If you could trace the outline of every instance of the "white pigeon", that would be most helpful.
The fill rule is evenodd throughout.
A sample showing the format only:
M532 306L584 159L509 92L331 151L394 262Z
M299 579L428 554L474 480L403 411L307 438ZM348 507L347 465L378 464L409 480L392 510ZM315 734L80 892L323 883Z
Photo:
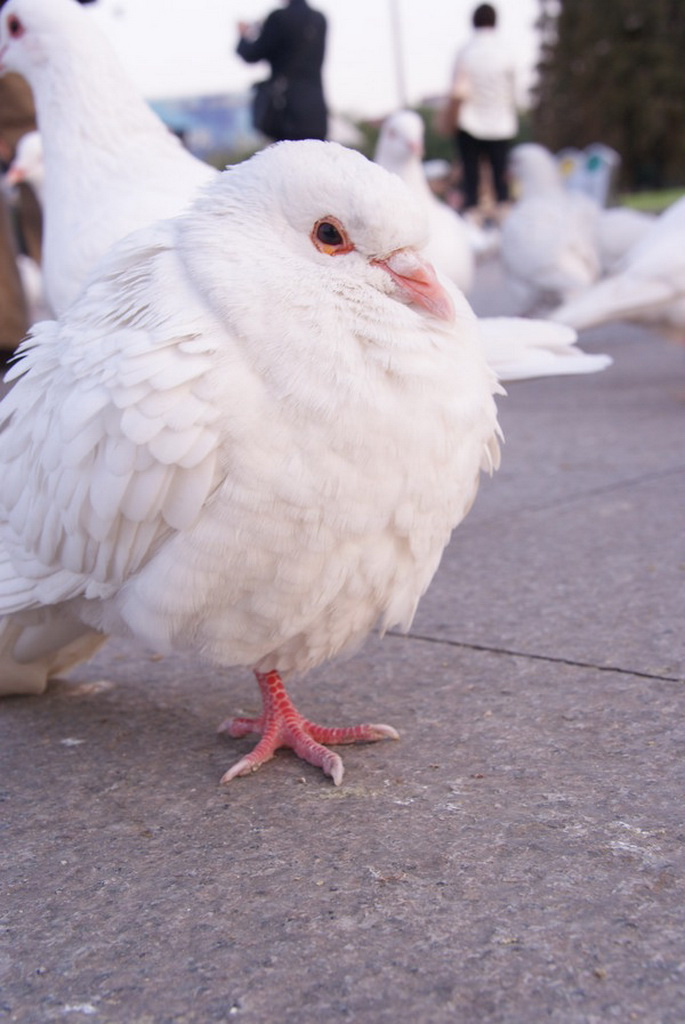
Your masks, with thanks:
M260 743L224 775L224 781L248 773L285 745L341 782L343 761L324 745L397 736L389 725L326 729L303 720L285 693L282 677L303 672L362 642L373 626L407 628L451 535L474 501L481 469L498 466L497 380L484 359L475 315L457 288L442 284L421 254L426 219L400 179L338 143L282 142L225 171L205 189L188 213L131 234L110 252L66 314L33 330L11 375L15 384L0 404L0 679L5 692L42 690L46 677L85 656L110 633L135 638L161 653L193 651L218 666L245 665L254 667L265 704L261 717L224 723L231 736L262 732Z
M551 319L580 329L615 320L628 320L650 323L661 323L679 330L685 327L685 198L681 198L658 217L646 233L631 247L622 260L616 273L599 282L578 297L563 304L551 313Z
M5 182L11 186L16 186L22 183L28 184L33 190L40 205L44 205L44 193L45 167L41 135L37 129L26 133L20 138L16 146L15 154L5 174Z
M0 73L11 69L25 76L33 90L45 164L43 267L46 295L57 316L74 300L95 263L113 244L135 229L185 210L198 188L219 172L191 155L149 107L122 67L111 45L88 11L74 0L9 0L0 11Z
M427 258L467 294L473 285L475 262L469 229L459 214L437 198L432 191L426 177L422 161L424 153L424 124L419 114L410 110L400 110L385 119L381 128L374 156L375 162L401 177L425 209L429 225L429 240L424 250Z
M541 305L568 297L590 286L599 276L601 269L595 234L597 204L585 195L565 189L556 160L550 152L538 144L526 143L513 148L510 158L510 169L517 197L502 225L500 256L519 304L518 313L529 313Z
M29 325L50 317L51 313L44 294L43 277L40 265L31 257L23 253L18 253L16 259L27 308L27 315Z

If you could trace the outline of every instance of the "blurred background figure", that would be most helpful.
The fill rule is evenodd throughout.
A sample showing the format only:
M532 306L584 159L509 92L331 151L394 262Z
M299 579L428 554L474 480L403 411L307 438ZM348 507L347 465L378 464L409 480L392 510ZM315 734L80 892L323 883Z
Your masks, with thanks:
M5 182L10 185L16 187L24 183L28 183L42 208L44 197L45 166L41 133L36 129L23 134L17 143L14 156L5 175Z
M516 312L520 315L539 315L548 307L554 306L587 288L601 275L601 262L597 237L601 211L598 203L586 193L566 188L557 159L549 150L537 143L522 143L512 149L508 164L516 198L502 226L500 255L512 291L516 298Z
M261 27L256 28L244 22L238 24L240 37L236 53L249 64L265 60L271 65L270 79L257 87L256 102L263 109L253 108L256 128L274 140L326 139L328 130L328 113L323 89L322 70L325 54L327 23L323 14L311 8L305 0L288 0L285 7L270 13ZM266 119L262 120L265 108Z
M497 14L493 7L486 2L475 9L472 19L474 29L472 37L457 55L448 104L443 116L442 129L448 134L453 134L463 170L464 201L462 211L477 218L483 161L487 163L498 214L502 214L509 197L506 171L509 148L518 131L516 70L514 56L504 47L497 30Z
M7 190L0 193L0 357L14 351L29 327L29 311L17 257L24 253L39 263L41 248L41 212L39 203L31 188L26 183L16 187L15 201L11 204ZM22 77L14 73L0 77L0 163L4 172L14 157L17 145L22 136L36 127L35 112L31 90Z
M30 180L23 179L5 183L0 195L0 360L13 352L26 333L34 320L48 314L43 302L39 270L42 251L42 211L40 198ZM11 72L0 76L0 166L4 175L17 155L17 150L22 138L36 131L36 114L31 88L21 75ZM93 0L77 0L85 4Z

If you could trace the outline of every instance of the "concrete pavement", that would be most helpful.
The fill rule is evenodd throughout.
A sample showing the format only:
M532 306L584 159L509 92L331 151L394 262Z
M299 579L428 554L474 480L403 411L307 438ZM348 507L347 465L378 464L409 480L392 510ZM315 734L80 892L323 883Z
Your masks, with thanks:
M341 789L285 751L255 775L220 789L219 776L253 742L216 736L215 728L225 715L255 707L257 690L248 671L219 672L191 659L161 659L114 641L67 682L55 682L43 698L7 698L0 707L2 824L0 1018L8 1021L113 1024L181 1024L293 1022L558 1024L680 1024L685 1016L685 766L685 648L682 627L685 604L685 349L657 331L617 324L584 334L584 348L612 353L615 365L601 375L512 383L500 405L506 441L501 472L484 482L473 512L457 532L408 636L373 637L351 661L324 666L291 689L302 710L318 721L388 720L400 730L402 740L343 750L347 778Z

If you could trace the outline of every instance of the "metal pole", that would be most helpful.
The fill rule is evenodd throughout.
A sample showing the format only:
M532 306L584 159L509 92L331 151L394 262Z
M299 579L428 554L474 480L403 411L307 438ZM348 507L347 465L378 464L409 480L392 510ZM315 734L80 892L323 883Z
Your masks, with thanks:
M404 57L402 41L401 23L401 19L399 6L400 0L390 0L390 12L394 49L394 58L396 78L396 83L399 107L407 107L407 96L406 83L404 69Z

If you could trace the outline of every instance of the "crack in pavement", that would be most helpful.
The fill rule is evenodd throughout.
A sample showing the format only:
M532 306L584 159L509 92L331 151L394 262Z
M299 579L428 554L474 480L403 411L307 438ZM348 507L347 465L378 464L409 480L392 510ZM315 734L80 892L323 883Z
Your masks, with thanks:
M585 668L603 672L617 673L634 677L669 682L681 683L685 682L684 677L649 672L612 665L605 665L558 656L523 651L477 643L449 639L409 632L403 633L398 631L388 630L385 636L418 641L484 652L566 665L572 667Z

